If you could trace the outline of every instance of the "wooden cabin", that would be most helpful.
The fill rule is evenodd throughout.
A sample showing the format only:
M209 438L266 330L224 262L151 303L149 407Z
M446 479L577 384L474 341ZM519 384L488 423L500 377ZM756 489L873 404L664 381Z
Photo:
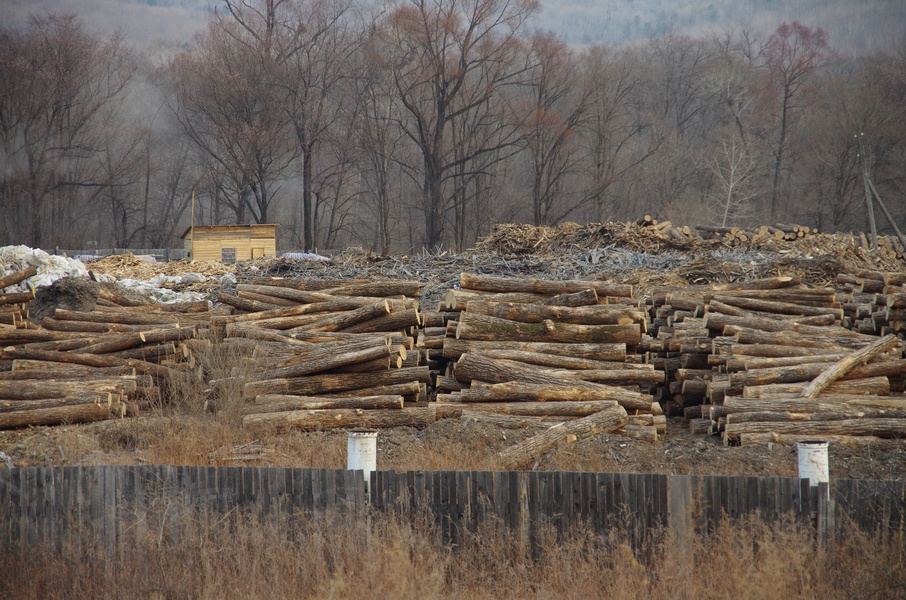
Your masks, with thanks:
M188 228L182 236L187 257L192 260L201 260L220 261L228 264L238 261L267 256L276 257L276 224L241 224L234 225L197 226Z

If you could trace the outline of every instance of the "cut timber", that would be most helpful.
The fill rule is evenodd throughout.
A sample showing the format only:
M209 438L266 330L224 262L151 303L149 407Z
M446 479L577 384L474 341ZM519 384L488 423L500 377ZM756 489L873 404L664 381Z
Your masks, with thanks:
M430 381L430 371L427 365L379 372L371 372L352 374L322 374L297 378L282 378L248 382L243 387L243 395L248 398L267 393L276 393L302 395L318 395L372 387L376 386L402 384L414 381L425 382Z
M124 377L120 378L86 379L81 381L61 380L0 380L0 399L20 400L64 397L75 392L88 391L100 393L120 393L133 392L138 388L136 379L132 377Z
M533 384L522 382L508 382L467 389L453 394L438 394L437 402L542 402L565 401L616 401L627 409L642 410L650 410L652 399L651 395L631 391L616 387L601 385L590 387L578 386Z
M565 401L561 402L511 402L489 403L436 403L437 419L450 418L458 418L467 412L478 412L525 416L568 417L584 417L616 404L614 401Z
M490 425L504 429L535 429L548 428L552 425L563 422L561 418L500 415L490 413L464 412L460 418L460 422L464 425L471 425L475 424Z
M0 291L1 291L8 287L18 284L27 279L36 275L37 273L37 267L33 266L30 266L25 269L15 272L0 278Z
M272 394L258 395L251 404L245 406L242 411L244 415L294 411L295 410L330 409L402 409L404 400L402 396L370 396L350 398L335 398L300 396Z
M802 365L757 369L730 374L730 389L740 390L744 387L781 383L794 383L810 381L822 374L827 368L827 363L814 363ZM892 376L899 377L906 376L906 360L891 360L863 365L852 368L840 377L841 380L862 379L884 376L888 377Z
M48 408L41 408L0 413L0 429L5 429L29 426L46 426L70 423L87 423L125 416L126 406L120 403L115 403L111 405L85 404L70 405Z
M829 442L832 446L855 447L896 447L901 448L906 444L906 440L886 439L873 436L859 436L822 434L821 441ZM739 435L740 446L775 444L789 446L794 446L801 442L814 441L814 435L808 434L752 433Z
M900 342L896 335L889 335L861 349L842 359L823 372L803 389L799 396L805 399L813 399L830 384L843 377L853 369L859 365L866 363L873 358L896 347Z
M838 320L843 318L843 308L827 308L796 304L789 302L782 302L722 294L714 296L714 300L733 306L744 309L774 314L797 315L806 316L832 314Z
M167 367L134 359L124 359L111 355L77 354L69 352L41 351L34 351L25 346L20 348L10 347L3 350L3 354L6 358L19 359L28 359L67 363L68 364L79 364L98 367L131 367L139 372L163 378L169 378L176 374L177 370Z
M415 297L419 296L421 284L417 281L392 281L357 283L353 283L325 289L323 293L340 296L378 297L399 296Z
M724 410L725 414L772 411L783 412L831 412L835 410L846 409L860 410L865 409L876 409L894 411L906 411L906 398L896 398L888 396L869 396L833 395L819 398L815 400L807 400L799 398L753 398L726 397L724 403Z
M420 314L418 308L408 308L401 310L394 310L390 314L365 321L343 329L342 332L353 334L363 333L386 332L403 331L421 324Z
M459 380L465 382L476 380L491 383L501 383L511 381L524 381L533 383L552 384L581 381L625 385L650 385L664 382L664 371L616 370L586 370L580 371L560 369L549 369L525 364L514 361L493 359L472 353L466 353L455 363L454 376Z
M253 277L250 281L251 284L258 285L290 288L302 291L319 291L340 286L359 284L367 284L370 280L362 279L294 279L288 279L280 277Z
M436 419L434 406L406 408L397 410L332 409L318 410L301 410L275 413L248 415L242 417L242 425L249 426L270 424L288 426L303 430L323 430L342 429L354 427L359 428L376 429L406 426L421 428L429 427Z
M583 325L626 324L645 322L645 311L638 309L632 309L617 305L601 305L577 307L549 306L542 304L527 304L488 302L480 300L468 301L466 311L471 314L477 314L526 323L540 323L546 320Z
M597 292L593 289L586 290L577 292L560 294L537 301L537 303L550 306L573 307L588 306L598 304L599 298Z
M618 361L598 361L581 358L567 357L542 353L500 349L493 352L493 356L497 359L508 360L554 368L581 370L613 370L624 369L653 371L654 367L649 364L637 364Z
M509 470L527 466L537 457L547 451L568 440L585 439L597 434L612 432L628 424L628 416L625 410L614 402L611 405L590 416L554 426L547 430L499 453L497 457L497 463L501 469Z
M632 286L627 284L620 284L595 281L571 280L547 280L524 278L512 278L462 273L460 277L460 288L493 292L525 292L552 295L579 292L589 289L594 289L599 297L632 297Z
M886 376L875 377L834 382L823 391L818 397L819 399L825 395L847 394L852 395L890 395L890 382ZM798 396L806 385L805 381L800 383L756 385L743 387L742 394L743 398L782 397Z
M545 320L539 323L525 323L470 313L466 311L461 314L456 331L456 338L482 341L507 340L531 342L592 343L623 343L633 347L638 345L641 339L641 329L638 323L619 325L576 325Z
M320 332L333 332L343 330L358 324L383 316L390 314L391 310L389 302L385 300L382 300L354 310L343 312L325 317L296 329L297 331Z
M109 336L105 339L99 340L94 344L75 350L79 353L101 354L121 351L145 344L158 344L173 341L177 341L194 337L197 331L195 326L163 329Z
M492 302L533 303L538 303L548 299L550 297L540 294L518 292L494 294L470 290L456 289L451 289L446 292L444 298L444 306L446 310L456 312L465 310L468 302L474 300L480 300Z
M382 343L376 345L368 344L363 348L344 351L330 352L315 356L310 354L302 358L297 364L256 373L255 377L259 379L272 379L304 376L359 363L391 356L391 349L389 345Z
M727 424L724 434L727 440L733 440L742 434L755 433L800 434L819 435L867 435L885 438L902 438L906 432L906 419L865 418L833 421L793 422L755 422L732 424Z
M539 353L601 361L611 361L624 362L626 358L626 343L591 344L571 343L525 342L496 340L488 341L464 340L447 337L444 342L443 351L443 357L449 359L456 359L466 352L476 352L490 355L499 350L520 351Z

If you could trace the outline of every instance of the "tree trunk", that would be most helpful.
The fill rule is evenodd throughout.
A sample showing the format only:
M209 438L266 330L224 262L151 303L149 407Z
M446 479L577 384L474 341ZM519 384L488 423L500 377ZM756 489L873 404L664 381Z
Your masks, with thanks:
M855 395L890 395L890 380L885 376L833 382L818 397L819 399L826 395L850 394ZM806 381L798 383L757 385L743 387L742 398L758 398L798 396L806 385Z
M30 266L26 268L2 277L0 277L0 291L2 291L6 288L18 284L27 279L36 275L37 273L37 267L33 266Z
M601 409L595 414L566 423L556 425L541 433L525 440L497 454L497 463L501 469L510 470L528 466L543 453L564 442L588 438L600 433L610 433L628 424L628 417L626 411L614 402L607 407Z
M274 413L247 415L241 418L243 426L253 426L261 424L274 424L293 427L302 430L327 430L353 428L379 429L406 426L420 428L428 427L436 420L434 406L406 408L398 410L329 409L319 410L299 410Z
M829 385L835 381L844 377L859 365L866 363L873 358L898 346L900 340L894 335L888 335L874 343L859 350L842 359L824 371L803 389L799 396L805 399L813 399Z
M609 283L600 281L570 280L548 280L525 278L513 278L484 275L461 273L460 278L460 288L496 292L527 292L548 295L557 295L567 293L582 292L589 289L594 289L599 297L632 297L632 286L628 284Z
M504 402L482 403L436 403L437 419L450 418L458 418L469 412L477 412L524 416L553 417L584 417L615 405L619 406L616 401L570 401L548 402Z
M631 309L617 305L600 305L581 307L571 307L549 306L537 303L529 304L486 302L479 300L473 300L467 303L467 313L476 314L527 323L540 323L545 320L584 325L599 325L610 324L625 325L635 323L644 323L646 318L645 312L638 309Z
M252 403L243 407L242 411L243 415L322 409L402 409L404 400L402 396L389 395L385 396L368 396L349 398L333 398L270 394L257 396Z
M386 385L409 383L414 381L425 382L430 381L430 369L426 366L390 370L382 372L352 373L346 374L322 374L296 378L286 378L262 380L245 383L243 387L243 396L252 397L266 393L276 393L302 395L319 395Z
M592 360L624 362L626 358L626 343L589 344L573 343L523 342L500 340L484 341L456 339L447 337L444 342L443 357L449 359L457 359L466 352L473 352L490 355L499 350L523 351Z
M0 412L0 429L6 429L30 426L47 426L71 423L87 423L125 416L125 405L117 402L111 405L105 404L100 405L96 404L79 404L5 412Z
M461 314L456 331L456 338L486 341L503 340L530 342L595 343L623 343L633 347L637 346L641 339L641 326L637 323L622 325L576 325L546 320L540 323L525 323L473 314L467 311Z
M652 396L616 387L601 385L590 387L583 386L534 384L522 382L507 382L462 390L451 394L438 394L436 402L459 402L463 403L486 402L546 402L579 401L616 401L626 409L651 411Z
M835 435L868 435L886 438L902 438L906 432L906 419L886 418L862 418L834 421L794 422L756 422L732 424L727 424L724 434L726 440L734 440L743 434L752 433L768 433L822 435L826 434Z

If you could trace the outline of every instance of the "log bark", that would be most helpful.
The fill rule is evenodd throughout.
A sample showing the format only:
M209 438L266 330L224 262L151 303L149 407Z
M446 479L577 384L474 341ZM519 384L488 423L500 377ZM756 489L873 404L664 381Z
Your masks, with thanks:
M800 396L806 399L813 399L833 382L844 377L858 366L868 362L873 358L898 346L900 340L894 335L889 335L841 359L822 373L802 389Z
M255 378L263 380L306 376L358 363L365 362L376 359L390 357L391 349L389 345L383 343L376 345L368 343L366 348L334 352L313 353L305 357L297 364L265 371L253 374Z
M162 378L169 378L177 374L176 370L156 364L134 359L123 359L110 355L78 354L69 352L37 351L30 350L27 346L20 348L7 348L3 350L3 354L6 358L19 359L30 359L71 364L79 364L98 367L131 367L139 372Z
M341 391L323 395L322 397L334 397L338 398L347 397L386 396L390 395L410 397L420 395L425 384L418 381L409 381L404 383L370 387Z
M732 424L727 424L724 434L726 440L734 440L743 434L754 433L800 434L815 435L867 435L885 438L902 438L906 432L906 419L866 418L832 421L798 422L756 422Z
M523 381L532 383L555 384L580 381L626 385L647 385L664 382L664 371L612 370L608 371L594 370L581 371L550 369L527 365L513 361L493 359L470 353L461 356L454 367L454 375L459 381L468 382L474 380L485 381L489 383L500 383L512 381Z
M614 401L562 401L558 402L505 402L483 403L436 403L437 419L450 418L459 418L466 412L478 412L525 416L566 417L584 417L616 404Z
M838 320L843 318L843 308L820 307L784 302L767 300L755 298L748 298L725 294L714 295L714 300L732 306L743 309L774 314L794 315L813 316L831 314Z
M389 281L345 284L331 288L325 289L324 292L332 295L339 296L382 297L396 296L417 297L420 293L421 283L417 281L403 281Z
M248 382L243 385L243 396L252 397L265 393L276 393L302 395L319 395L378 386L408 383L413 381L424 382L430 381L430 369L425 366L390 370L382 372L373 372L353 374L322 374L305 377L272 379Z
M463 354L470 351L484 354L493 355L495 351L501 350L522 351L593 360L624 362L626 358L626 343L593 344L573 343L521 342L500 340L484 341L455 339L447 337L444 342L443 357L449 359L457 359Z
M95 343L77 350L76 353L95 354L102 354L116 352L145 344L150 345L182 340L194 337L198 331L194 325L187 327L163 329L109 336L109 339L99 340Z
M616 387L601 385L591 387L560 385L531 384L523 382L513 383L494 384L475 388L464 389L457 393L447 394L438 394L437 402L460 402L464 403L485 402L513 402L616 401L625 408L631 410L650 410L653 396Z
M536 301L536 303L550 306L575 307L597 305L599 301L598 293L592 288L586 290L577 292L560 294Z
M850 394L855 395L890 395L890 382L886 376L874 377L834 382L819 395L819 399L826 395ZM743 398L781 397L798 396L805 386L806 382L798 383L757 385L744 387L742 393Z
M6 288L18 284L27 279L36 275L37 273L37 267L33 266L29 266L29 267L2 277L0 277L0 291L2 291Z
M779 398L770 397L766 398L756 398L726 397L723 405L725 414L749 412L797 412L804 413L840 410L845 409L850 410L875 409L891 411L906 411L906 398L896 398L888 396L830 395L811 400L787 397Z
M495 292L526 292L550 295L579 292L589 289L594 289L599 297L632 297L632 285L611 283L597 281L569 280L548 280L524 278L512 278L462 273L460 277L460 288Z
M251 284L256 285L290 288L302 291L319 291L344 285L361 284L369 283L369 280L365 279L288 279L280 277L253 277L250 281Z
M856 448L861 447L884 447L901 448L906 444L906 440L888 439L870 436L833 435L821 434L821 441L825 441L835 446L839 446ZM794 446L800 442L815 441L813 435L809 434L751 433L739 435L739 442L741 446L775 444L789 446Z
M420 314L418 308L409 308L407 309L394 311L387 315L379 317L350 326L341 330L342 332L351 334L381 332L401 332L420 325Z
M207 318L202 315L196 314L167 313L155 312L135 312L126 310L84 311L79 311L57 308L54 313L53 317L58 320L69 320L93 322L144 325L156 325L170 323L180 323L185 324L206 322Z
M272 296L246 291L238 290L237 295L238 297L243 299L261 303L262 306L285 306L287 307L298 306L298 303L294 301Z
M504 429L516 430L521 429L546 429L558 423L564 422L566 418L552 417L540 417L520 416L500 415L491 413L471 412L465 411L460 418L460 423L465 426L472 425L489 425Z
M461 339L485 341L506 340L529 342L594 343L623 343L633 347L638 345L641 339L641 326L636 323L621 325L578 325L556 322L548 320L538 323L525 323L470 313L466 311L461 314L456 331L456 338Z
M294 331L322 332L331 332L340 331L361 323L390 314L391 310L390 303L384 299L360 308L328 316L303 326L293 328Z
M654 370L653 365L628 363L620 361L599 361L582 358L568 357L534 352L500 349L490 353L495 359L508 360L552 368L578 370L619 370L624 369L650 371Z
M13 411L0 413L0 429L8 429L29 426L46 426L73 423L87 423L121 417L125 416L126 408L123 403L113 403L112 405L82 404L69 405L47 408L39 408L28 410Z
M349 398L332 398L271 394L257 396L252 403L243 407L242 415L260 414L295 411L296 410L337 409L402 409L404 400L402 396L389 395L383 396L369 396Z
M75 392L88 391L103 393L121 393L134 392L138 386L135 377L121 377L117 378L87 379L75 382L70 380L0 380L0 399L19 400L51 398L63 397Z
M428 427L436 420L434 406L406 408L397 410L332 409L318 410L301 410L277 413L242 416L242 425L252 426L269 424L287 426L303 430L325 430L342 429L354 427L359 428L376 429L406 426L420 428Z
M528 466L543 453L568 440L586 439L600 433L609 433L624 427L628 422L628 416L625 410L614 402L607 407L602 409L595 414L566 423L554 426L544 432L523 441L497 454L497 463L501 469L510 470Z
M827 368L827 363L810 364L752 370L730 374L730 389L739 390L745 387L781 383L789 383L808 382L822 374ZM891 360L853 367L838 379L844 380L861 379L884 376L888 377L892 376L901 377L906 376L906 360Z
M575 307L549 306L542 304L527 304L487 302L480 299L467 302L467 313L477 314L526 323L540 323L546 320L583 325L622 325L645 322L645 312L637 309L631 309L617 305L602 305Z

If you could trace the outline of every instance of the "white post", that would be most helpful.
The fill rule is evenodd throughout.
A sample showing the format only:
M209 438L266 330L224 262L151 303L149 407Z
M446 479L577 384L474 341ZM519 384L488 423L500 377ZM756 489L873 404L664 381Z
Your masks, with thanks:
M377 431L351 431L347 433L347 470L362 470L364 477L366 493L370 493L370 475L372 471L376 470L376 453Z
M828 443L819 441L806 441L797 443L798 465L799 479L808 479L811 488L817 487L819 483L829 483Z

